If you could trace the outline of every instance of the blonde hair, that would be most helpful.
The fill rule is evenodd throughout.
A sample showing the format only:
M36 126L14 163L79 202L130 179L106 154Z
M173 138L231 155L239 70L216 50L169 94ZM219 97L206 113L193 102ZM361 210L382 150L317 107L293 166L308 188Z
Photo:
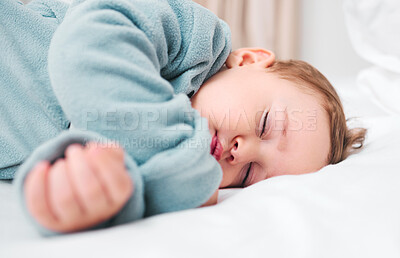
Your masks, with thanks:
M326 77L315 68L306 62L298 60L289 60L287 61L277 61L271 66L267 68L267 71L275 74L280 78L293 82L297 85L302 88L310 89L314 92L318 93L322 98L322 106L327 113L330 126L330 132L331 144L329 154L327 158L328 164L335 164L340 162L345 159L356 150L362 148L365 138L367 130L364 128L354 128L350 129L347 125L348 119L346 119L341 101L336 91Z

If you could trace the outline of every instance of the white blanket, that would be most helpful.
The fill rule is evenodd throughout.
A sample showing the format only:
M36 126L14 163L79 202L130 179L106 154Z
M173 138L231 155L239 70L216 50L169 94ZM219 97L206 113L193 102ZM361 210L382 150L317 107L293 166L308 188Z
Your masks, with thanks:
M344 0L344 10L347 26L352 44L355 50L358 54L373 66L364 70L359 74L358 83L360 89L370 96L374 102L389 113L400 115L400 15L400 1L396 0Z
M275 177L242 190L223 190L220 203L216 206L160 215L133 223L108 229L69 235L47 239L39 237L21 215L10 184L0 183L0 257L173 257L305 257L309 258L332 257L400 257L400 117L387 115L355 89L355 80L350 82L337 81L336 84L343 99L347 115L359 117L359 122L369 129L365 150L336 165L327 166L317 173L298 176L287 176Z

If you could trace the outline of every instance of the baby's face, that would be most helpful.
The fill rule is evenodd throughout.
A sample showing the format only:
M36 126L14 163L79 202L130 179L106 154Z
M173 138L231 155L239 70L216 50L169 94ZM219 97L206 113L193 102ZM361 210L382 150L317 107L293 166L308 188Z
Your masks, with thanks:
M223 179L219 188L234 187L244 187L274 176L300 174L317 171L327 164L327 158L330 147L330 133L327 115L320 104L317 96L308 94L301 90L293 83L279 78L271 73L267 73L264 69L254 65L244 65L221 71L208 80L192 98L192 106L199 111L202 116L208 119L210 133L214 137L213 142L217 142L215 151L212 144L212 155L217 159L223 170Z

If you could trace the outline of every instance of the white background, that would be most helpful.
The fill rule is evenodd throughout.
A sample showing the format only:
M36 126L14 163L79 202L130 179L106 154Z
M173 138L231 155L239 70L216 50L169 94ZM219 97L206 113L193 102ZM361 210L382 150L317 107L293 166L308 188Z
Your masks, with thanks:
M306 61L310 63L317 68L329 79L333 78L354 76L363 68L370 66L367 62L357 56L351 45L344 19L343 4L343 0L302 0L299 21L299 59Z

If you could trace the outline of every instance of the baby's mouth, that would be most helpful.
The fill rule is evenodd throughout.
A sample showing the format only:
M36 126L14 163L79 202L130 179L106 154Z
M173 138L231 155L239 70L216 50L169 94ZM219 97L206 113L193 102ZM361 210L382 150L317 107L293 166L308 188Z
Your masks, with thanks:
M218 162L221 158L221 156L223 152L223 148L221 143L218 138L217 133L213 136L211 144L211 149L210 153Z

